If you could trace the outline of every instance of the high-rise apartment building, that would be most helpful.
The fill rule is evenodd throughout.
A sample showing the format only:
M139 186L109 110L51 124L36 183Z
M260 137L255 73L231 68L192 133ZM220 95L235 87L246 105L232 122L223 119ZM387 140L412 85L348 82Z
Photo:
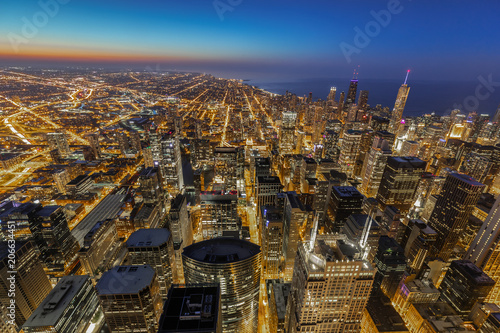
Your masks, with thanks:
M246 241L232 238L216 238L192 244L185 248L183 254L184 275L187 284L219 283L221 290L222 324L222 332L233 333L238 332L245 333L256 332L258 321L259 295L261 268L261 252L259 246Z

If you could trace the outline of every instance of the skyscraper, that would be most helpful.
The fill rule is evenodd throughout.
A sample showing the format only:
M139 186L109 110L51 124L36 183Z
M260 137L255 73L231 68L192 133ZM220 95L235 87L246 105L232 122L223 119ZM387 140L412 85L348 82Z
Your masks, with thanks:
M261 206L259 219L260 223L262 251L262 272L264 279L279 279L282 268L281 266L283 257L283 229L284 231L283 211L274 206Z
M15 261L17 274L14 275L15 293L15 324L20 328L42 302L52 289L52 286L39 259L38 250L33 242L27 241L21 241L17 240L15 244ZM12 308L11 299L8 294L11 289L12 273L10 273L9 262L9 247L7 241L0 243L0 301L9 311Z
M390 298L393 297L406 268L406 259L403 248L392 238L385 236L381 236L378 243L378 248L374 260L374 266L378 269L374 279L373 290L375 292L379 290L381 291Z
M237 195L236 191L225 194L221 191L209 191L207 192L201 192L200 196L201 204L201 225L203 238L204 240L222 236L224 231L239 231L240 229L239 219L237 211Z
M171 200L168 223L172 236L173 244L175 255L176 276L174 278L175 283L184 283L184 277L182 265L182 252L183 248L189 245L193 242L193 232L190 218L188 214L187 205L187 197L179 193L175 198Z
M384 208L388 205L395 206L403 212L407 212L414 203L416 191L422 175L425 172L426 162L414 157L388 157L376 198Z
M88 275L81 276L64 276L33 313L23 326L23 333L64 333L85 332L91 325L91 319L101 311L96 292Z
M392 154L390 142L379 136L375 135L373 144L368 154L366 155L361 174L364 177L361 185L360 190L366 197L375 197L378 191L387 160Z
M328 221L326 231L330 233L336 233L341 231L345 220L352 214L362 213L363 196L355 187L349 186L333 186L331 192L331 197L328 206Z
M62 207L55 205L43 207L34 213L30 218L30 228L35 243L38 247L40 251L42 259L48 267L49 271L56 276L61 276L67 272L76 258L76 255L80 247L76 239L70 232L66 216Z
M467 318L472 308L476 302L483 302L496 282L475 265L469 261L465 260L457 260L452 262L441 283L439 289L441 293L441 299L451 305L463 319Z
M277 193L281 192L283 187L280 180L278 176L257 176L256 179L256 191L257 207L259 208L264 205L270 205L274 204Z
M259 246L246 241L232 238L217 238L192 244L185 248L183 254L183 260L185 279L187 284L219 283L221 289L222 321L222 332L233 333L237 332L246 333L256 332L258 320L259 296L261 265L261 252Z
M143 169L139 175L138 181L139 183L138 193L142 196L145 203L154 203L161 202L164 196L164 192L160 174L158 168L148 167Z
M456 245L461 235L465 230L466 224L485 186L467 175L456 173L450 173L447 177L439 196L434 209L429 219L429 226L437 232L437 238L432 248L431 255L436 256L446 261L450 258L453 249Z
M281 155L293 154L295 149L296 144L295 133L296 125L297 113L292 111L284 111L282 115L282 119L280 135L279 149Z
M155 271L152 267L145 265L143 266L117 266L104 273L95 287L104 315L107 324L110 331L122 333L130 332L151 333L157 333L159 321L162 309L162 302L160 290Z
M469 260L482 270L496 282L500 281L500 196L498 196L487 217L469 248L464 258L465 260ZM486 300L487 302L500 303L500 283L497 283L491 291Z
M152 228L150 229L139 229L130 235L126 242L129 260L132 265L149 265L155 270L161 293L163 299L166 299L168 291L171 285L176 272L175 267L175 257L171 233L167 229L161 228Z
M359 96L357 105L359 110L365 110L367 107L368 103L368 99L369 91L367 90L361 90Z
M356 99L357 91L358 80L356 79L352 79L350 82L350 83L348 91L345 102L345 105L349 105L355 103Z
M402 117L405 106L409 92L410 88L407 84L407 80L410 69L407 72L406 78L404 82L399 89L396 99L395 105L392 112L391 119L390 127L389 131L396 134L398 133L399 127L402 120Z
M288 299L285 328L288 333L301 332L329 332L333 333L352 332L359 332L363 311L370 296L375 270L369 262L360 258L360 252L354 247L341 240L327 239L301 243L295 265L290 295Z
M353 175L356 163L359 156L362 142L363 132L358 130L347 130L344 134L340 148L339 163L341 167L343 172L349 176Z
M168 187L175 192L181 191L184 185L182 167L180 147L179 138L171 131L162 135L161 144L161 158L160 169L164 185Z
M223 183L226 191L234 191L241 190L241 186L239 187L244 177L243 169L244 165L244 152L242 147L216 147L214 150L215 176L215 183Z
M284 198L284 217L283 236L283 252L285 261L284 276L285 281L292 281L294 263L300 238L299 232L302 226L308 222L308 215L306 209L299 199L299 198L296 192L286 192Z

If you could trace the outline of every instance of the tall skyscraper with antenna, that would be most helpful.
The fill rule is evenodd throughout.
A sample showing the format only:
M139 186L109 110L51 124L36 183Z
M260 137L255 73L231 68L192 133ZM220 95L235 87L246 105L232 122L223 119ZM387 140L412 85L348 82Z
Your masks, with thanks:
M353 78L350 82L349 89L346 97L345 104L348 105L355 103L356 99L357 92L358 78L357 79L358 75L359 65L358 68L354 70L353 77Z
M396 100L394 108L392 112L389 132L397 134L398 129L401 122L403 113L409 92L410 88L407 84L407 81L410 70L408 70L406 76L405 80L399 89Z

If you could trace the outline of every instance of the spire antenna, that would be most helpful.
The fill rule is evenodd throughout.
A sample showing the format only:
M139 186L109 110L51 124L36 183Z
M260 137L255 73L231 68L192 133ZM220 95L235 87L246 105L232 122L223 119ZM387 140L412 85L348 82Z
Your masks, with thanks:
M406 77L404 83L405 86L407 83L408 76L410 72L409 68L407 71Z

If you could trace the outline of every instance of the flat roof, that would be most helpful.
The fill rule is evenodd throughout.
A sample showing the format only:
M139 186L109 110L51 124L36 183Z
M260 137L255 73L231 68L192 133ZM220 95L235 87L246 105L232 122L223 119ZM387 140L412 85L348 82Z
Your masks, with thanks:
M159 323L159 329L158 333L171 332L180 332L184 331L191 332L209 332L217 330L220 301L220 287L217 285L188 285L184 287L174 285L169 291Z
M95 287L99 295L128 294L136 294L143 290L150 285L155 275L154 269L148 265L142 265L140 266L117 266L103 273L101 278Z
M164 228L148 228L146 229L140 229L136 231L131 234L126 242L126 247L156 247L168 242L171 235L170 231Z
M54 326L56 325L67 308L74 298L89 279L89 275L80 275L76 276L64 276L31 315L22 327L31 327Z
M182 255L195 260L206 263L217 264L231 263L247 259L256 255L261 251L260 246L244 240L231 238L216 238L199 242L198 242L184 248Z
M37 212L37 215L43 217L50 217L54 212L60 208L61 208L61 206L55 205L49 205L51 206L46 206Z
M390 299L384 295L371 297L370 298L367 304L366 308L372 320L375 324L379 332L407 332L408 330L403 320L399 314L394 308L391 303Z
M485 185L479 182L472 177L469 176L464 174L458 173L451 173L447 176L449 177L453 177L459 179L464 182L472 186L485 186Z
M97 222L108 219L112 219L116 217L120 209L125 198L125 194L110 194L103 199L72 231L71 232L75 239L79 242L80 246L83 246L85 236L92 228Z
M363 197L362 195L355 187L351 186L333 186L332 189L339 197L347 198L350 197Z

